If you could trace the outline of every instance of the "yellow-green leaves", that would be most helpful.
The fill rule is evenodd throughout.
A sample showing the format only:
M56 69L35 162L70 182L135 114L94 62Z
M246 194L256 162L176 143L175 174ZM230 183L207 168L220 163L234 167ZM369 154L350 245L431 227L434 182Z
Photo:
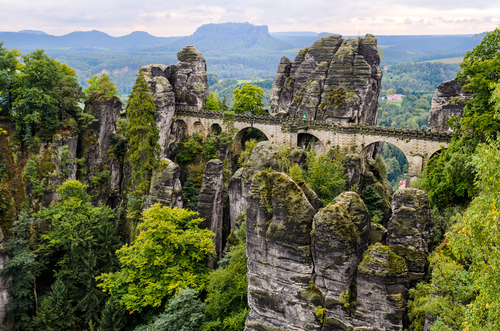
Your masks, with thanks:
M161 207L160 204L156 204L144 212L143 223L139 225L143 230L131 245L125 245L116 252L121 264L121 268L118 272L105 274L98 277L100 287L108 292L129 310L138 312L147 307L158 307L181 289L188 287L202 289L207 285L209 269L206 264L206 259L214 254L214 246L211 238L214 234L206 229L199 229L198 225L203 219L195 218L196 212L168 207Z

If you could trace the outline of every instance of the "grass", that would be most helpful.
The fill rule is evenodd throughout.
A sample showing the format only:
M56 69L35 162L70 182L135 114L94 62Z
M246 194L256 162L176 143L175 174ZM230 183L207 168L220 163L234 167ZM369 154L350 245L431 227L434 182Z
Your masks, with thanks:
M453 58L448 58L432 60L424 61L422 62L434 62L432 63L439 62L449 64L454 63L458 63L458 64L462 62L464 58L465 57L455 57Z

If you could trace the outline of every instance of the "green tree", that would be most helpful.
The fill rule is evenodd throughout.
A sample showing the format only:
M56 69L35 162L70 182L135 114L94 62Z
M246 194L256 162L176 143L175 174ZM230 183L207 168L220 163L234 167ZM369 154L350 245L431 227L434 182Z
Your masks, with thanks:
M91 197L86 193L87 187L76 180L67 180L57 191L59 195L57 203L37 213L37 217L49 223L51 229L42 235L39 250L46 253L45 258L55 262L54 274L56 279L64 282L69 301L75 312L78 312L84 326L98 323L107 298L106 294L97 289L95 277L104 272L113 272L119 263L112 253L122 245L112 223L114 212L107 206L94 207L91 203Z
M122 329L126 324L125 313L125 308L121 305L112 297L107 301L102 313L100 325L100 331L118 331Z
M212 111L219 111L219 103L220 103L218 95L216 92L210 91L209 95L206 100L204 105L204 109L205 108Z
M331 149L326 155L318 156L310 150L307 154L307 171L305 177L306 181L326 206L338 195L345 189L346 175L344 174L343 159L342 154L336 149Z
M137 191L147 193L152 172L158 165L160 153L159 134L155 118L156 114L156 108L154 104L154 100L150 95L150 91L141 71L137 76L133 91L130 94L127 106L127 116L129 120L129 124L127 130L127 136L129 140L129 160L132 165L133 176L135 181L135 187Z
M75 318L73 308L70 300L68 297L68 292L66 287L61 280L57 280L52 287L52 291L42 298L40 308L37 312L37 314L33 319L33 324L36 330L41 330L54 331L71 329L75 327Z
M205 301L208 320L203 326L203 331L221 331L225 330L240 331L244 329L245 320L249 310L247 299L247 293L248 285L246 279L247 274L246 237L246 221L244 221L241 226L233 232L233 236L237 240L237 244L232 246L221 261L219 261L219 268L211 272L210 277L210 282L207 289L207 297Z
M113 273L105 273L96 278L100 281L99 287L108 292L130 311L140 312L146 308L156 308L161 306L179 290L186 287L192 287L202 289L206 286L209 270L206 264L207 258L215 253L212 240L213 233L206 229L199 229L198 226L203 220L195 217L196 212L162 206L155 204L149 209L144 211L142 227L144 231L140 232L135 241L130 245L125 245L116 252L121 264L120 270Z
M267 113L262 109L263 105L262 100L264 94L262 88L253 85L248 83L244 83L241 87L234 90L232 99L234 102L232 110L239 114L244 113L257 115Z
M18 57L21 55L17 50L9 50L3 47L4 42L0 42L0 113L6 112L10 112L14 101L13 86L17 69L19 65Z
M497 114L496 89L500 76L498 69L500 65L500 29L498 28L486 34L480 44L475 47L473 51L467 52L457 76L459 82L465 83L464 88L472 91L472 99L466 102L462 118L452 118L449 122L454 130L454 137L447 150L441 152L437 157L430 161L423 177L422 186L428 192L431 204L443 208L450 205L462 205L467 203L478 193L474 186L474 177L471 165L468 161L479 143L484 142L490 137L497 137L500 127L500 122Z
M86 97L90 96L94 92L100 94L110 96L108 97L118 96L119 91L115 83L111 81L111 79L109 75L102 73L99 75L92 75L90 72L90 78L86 80L89 85L84 91Z
M362 198L370 214L371 218L373 222L380 222L383 217L383 213L380 209L382 205L383 200L376 190L374 185L370 185L365 188L361 194L361 198Z
M30 217L27 211L23 210L20 214L18 219L13 223L12 232L13 236L5 244L5 248L11 253L12 258L4 263L3 267L0 271L0 277L7 279L12 279L12 286L8 289L9 303L8 317L12 324L12 331L23 330L32 330L30 314L35 308L35 294L34 290L35 278L35 273L38 267L36 257L36 253L30 248L31 231L32 227L37 223L36 219Z
M169 302L164 312L156 317L153 323L149 325L136 328L135 331L149 330L162 331L178 330L179 331L199 331L202 324L205 318L205 304L201 302L195 289L190 288L186 288L180 290Z
M33 136L36 131L42 129L53 130L60 124L62 111L66 109L74 111L80 101L81 89L76 80L76 72L66 65L62 64L46 55L43 50L37 50L22 57L24 64L19 67L19 73L15 76L13 93L15 97L15 101L10 112L12 118L16 124L16 131L19 138L29 145L33 142Z

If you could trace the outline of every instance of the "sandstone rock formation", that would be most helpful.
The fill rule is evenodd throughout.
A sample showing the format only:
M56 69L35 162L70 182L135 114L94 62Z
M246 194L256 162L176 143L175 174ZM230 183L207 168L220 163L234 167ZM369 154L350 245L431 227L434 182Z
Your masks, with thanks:
M201 228L205 228L215 233L214 242L217 259L221 258L224 248L225 240L224 235L226 232L223 215L224 207L223 199L224 197L224 187L223 162L218 159L214 159L207 162L203 176L202 187L200 191L198 203L198 216L205 219L199 226ZM212 267L216 266L214 263Z
M122 102L116 97L110 97L103 95L94 94L85 102L85 111L95 117L97 121L93 122L89 127L82 138L80 154L85 160L86 173L83 178L78 178L89 184L89 193L94 204L101 202L104 204L109 204L111 199L117 199L120 191L121 171L119 163L112 149L111 136L116 133L116 123L120 115L122 108ZM110 204L116 206L116 202Z
M245 166L237 170L232 176L228 187L229 205L230 227L234 228L237 219L247 207L247 199L254 174L267 169L280 170L278 160L279 158L280 146L276 143L269 141L264 141L258 143L252 152ZM289 150L288 157L290 164L295 163L302 165L305 163L305 151L299 148ZM317 210L323 206L322 202L310 188L303 187L304 191L314 208ZM296 183L302 187L305 183Z
M465 106L465 101L469 100L471 96L469 91L463 90L461 85L454 80L450 80L439 84L433 97L428 121L429 127L432 131L447 132L445 131L452 131L446 122L451 116L461 117Z
M149 194L147 200L147 207L159 202L163 206L167 206L181 208L183 207L182 190L180 179L180 169L177 164L167 159L161 159L160 166L153 174L151 181Z
M405 259L408 268L410 279L413 285L424 278L428 265L427 258L432 248L433 229L428 197L426 193L420 190L413 188L400 189L394 194L392 202L392 216L387 223L387 235L386 244L396 253Z
M284 56L281 60L277 74L274 79L270 102L271 114L313 120L332 121L342 123L355 123L371 125L375 124L381 85L382 72L379 66L380 62L377 47L377 42L373 35L368 34L364 38L344 39L338 35L331 35L317 40L311 47L300 51L293 62Z
M401 331L405 328L404 321L404 315L406 308L406 301L408 298L408 284L409 280L407 268L403 259L386 246L384 246L378 243L371 246L365 253L361 262L358 267L357 278L357 297L355 317L353 324L358 326L360 330L388 330Z
M249 286L248 297L251 310L247 318L245 331L275 330L317 330L327 331L356 330L403 330L409 279L405 261L388 247L378 243L371 246L371 231L370 216L360 196L353 192L344 192L326 207L316 212L299 186L285 174L270 170L264 170L254 176L248 201L247 218L247 232L248 278Z
M313 288L309 288L314 270L314 266L311 254L311 237L312 221L315 211L298 185L285 174L272 171L263 171L255 176L248 201L247 218L248 292L249 304L251 308L247 321L245 330L251 331L280 329L291 330L320 330L321 326L314 314L314 307L320 305L323 301L320 293Z
M187 46L177 53L178 62L177 64L167 66L159 64L151 64L140 68L144 76L146 81L151 89L157 111L156 119L160 134L160 139L159 143L162 151L161 156L167 158L173 155L179 139L179 132L175 126L172 130L172 120L176 109L200 110L209 94L206 67L206 62L202 54L192 46Z

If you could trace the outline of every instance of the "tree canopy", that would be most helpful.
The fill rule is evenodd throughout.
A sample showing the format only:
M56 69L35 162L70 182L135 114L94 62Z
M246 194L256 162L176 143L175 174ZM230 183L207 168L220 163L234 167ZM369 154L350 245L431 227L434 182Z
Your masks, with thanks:
M133 175L135 182L135 187L137 191L146 193L149 188L149 183L153 169L157 167L160 155L159 134L155 118L156 114L156 108L154 104L154 99L149 94L150 91L141 71L137 76L136 82L134 88L129 97L127 108L127 116L129 120L129 124L127 130L127 137L129 140L129 159L132 165Z
M157 308L164 304L178 291L186 287L201 289L207 285L209 269L206 263L208 257L214 255L214 246L211 238L214 234L206 229L199 229L198 225L203 221L199 218L194 218L196 212L168 207L161 207L159 203L144 211L142 227L144 230L140 232L135 241L130 245L125 245L116 252L121 264L120 270L116 272L103 274L97 278L100 282L99 287L113 296L131 312L140 312L146 308Z
M109 96L109 97L118 96L119 91L115 83L112 82L110 76L105 73L101 73L100 75L94 75L90 74L90 78L85 81L90 85L83 91L87 97L93 93L93 92L97 92L99 94L103 94Z
M265 111L262 109L263 105L262 100L264 93L262 88L256 86L251 84L246 83L239 88L235 88L232 99L234 102L232 110L238 113L242 113L258 115L261 114L265 114Z

